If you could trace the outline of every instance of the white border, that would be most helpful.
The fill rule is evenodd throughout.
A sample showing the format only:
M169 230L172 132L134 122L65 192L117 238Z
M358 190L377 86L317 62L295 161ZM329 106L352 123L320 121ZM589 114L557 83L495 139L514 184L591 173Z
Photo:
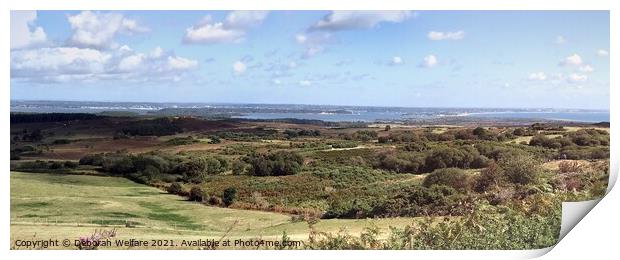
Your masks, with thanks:
M618 1L608 0L461 0L445 0L409 1L390 0L372 1L286 0L264 0L260 1L226 0L216 0L210 1L188 0L158 1L154 0L89 0L85 1L65 0L44 1L24 0L16 1L2 1L3 11L1 19L5 37L0 42L0 49L4 50L0 59L5 65L0 73L5 83L0 99L5 110L1 115L6 126L2 128L3 137L9 136L10 67L9 10L248 10L611 10L611 46L618 46ZM521 258L538 256L543 251L357 251L211 251L207 252L189 251L164 252L160 251L131 251L131 257L147 257L156 259L197 257L204 258L228 258L233 257L289 259L315 259L319 257L372 258L387 257L406 258L419 257L438 259L458 257L468 259L491 258ZM619 207L620 193L616 190L611 192L575 229L566 236L547 257L556 259L577 257L610 256L615 255L619 228L613 221L617 221ZM78 252L72 251L18 251L8 252L9 246L10 209L9 164L3 164L2 199L4 211L1 215L3 235L0 239L0 246L5 247L2 253L13 259L22 259L50 257L66 258L89 257L94 259L127 256L123 251ZM619 136L618 128L612 128L611 139L612 154L611 167L614 177L618 172L618 139L613 137ZM618 122L618 105L610 101L611 121ZM4 159L9 157L9 138L0 138L4 148L1 152ZM615 71L614 66L619 57L614 50L610 50L610 71ZM618 86L618 79L611 74L611 86ZM611 97L619 97L617 88L611 87Z

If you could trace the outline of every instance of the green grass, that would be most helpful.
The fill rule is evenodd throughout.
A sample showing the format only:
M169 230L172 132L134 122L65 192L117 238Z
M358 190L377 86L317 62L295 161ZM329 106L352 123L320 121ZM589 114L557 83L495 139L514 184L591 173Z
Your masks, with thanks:
M250 238L279 239L284 231L293 239L306 240L309 230L306 222L292 222L289 215L267 212L211 207L188 201L181 197L163 192L155 188L135 183L123 178L94 176L11 172L11 240L36 238L41 239L72 239L90 234L103 226L117 226L118 238L155 239L178 239L219 238L225 234L230 238ZM392 219L352 220L336 219L322 220L314 226L321 231L336 232L342 228L353 234L359 233L368 225L376 225L386 231L389 226L400 227L414 222L415 218L390 218ZM127 222L136 227L124 227Z

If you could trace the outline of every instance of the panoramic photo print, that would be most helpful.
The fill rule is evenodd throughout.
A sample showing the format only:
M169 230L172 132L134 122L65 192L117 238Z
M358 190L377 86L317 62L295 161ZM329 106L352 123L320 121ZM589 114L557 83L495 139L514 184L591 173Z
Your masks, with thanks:
M610 11L190 11L10 11L10 250L102 250L111 249L150 250L287 249L488 250L503 249L516 250L549 248L559 241L563 203L602 199L608 187L610 160Z

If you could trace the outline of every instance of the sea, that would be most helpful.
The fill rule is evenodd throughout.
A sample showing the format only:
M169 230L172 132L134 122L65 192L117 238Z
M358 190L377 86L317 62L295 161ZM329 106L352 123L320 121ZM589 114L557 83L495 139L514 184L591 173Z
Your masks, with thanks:
M446 117L488 118L507 119L526 119L555 120L581 122L610 122L610 110L565 109L547 108L448 108L414 107L341 106L331 105L268 104L193 103L121 102L60 101L43 101L11 100L10 112L41 113L99 113L120 112L141 115L194 115L210 117L221 117L251 119L295 119L318 120L333 122L381 122L435 119Z

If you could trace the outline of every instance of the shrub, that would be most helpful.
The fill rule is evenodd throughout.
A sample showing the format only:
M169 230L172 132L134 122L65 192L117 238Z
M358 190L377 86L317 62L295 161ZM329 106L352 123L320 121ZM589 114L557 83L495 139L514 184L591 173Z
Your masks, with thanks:
M189 200L201 202L205 200L204 199L208 197L208 195L205 189L198 185L194 185L190 190L189 196Z
M184 191L183 185L182 184L178 182L175 182L173 183L166 188L168 189L166 189L168 193L181 195Z
M493 187L497 187L502 180L504 173L503 169L493 161L489 166L482 170L480 174L476 179L475 183L474 188L477 192L482 192L490 190Z
M63 168L68 168L73 169L77 168L79 166L78 163L71 161L65 161L63 166L65 167Z
M541 169L539 163L534 157L530 156L522 156L524 155L510 158L504 158L499 161L499 165L504 171L505 176L509 182L523 185L532 184L537 182L540 174Z
M223 203L222 199L216 196L209 196L207 203L210 205L219 206L223 205Z
M579 162L575 161L563 161L558 164L558 165L560 173L566 173L573 172L571 173L577 172L581 172L582 168L582 166Z
M241 175L245 174L248 167L248 164L241 160L235 160L232 164L232 174L235 175Z
M296 174L301 170L303 163L303 157L295 152L281 151L273 153L254 155L247 158L248 162L251 166L249 170L250 174L256 176L279 176Z
M236 199L237 191L234 187L230 187L226 189L225 189L223 193L222 200L223 204L227 207L231 205L235 200Z
M438 169L429 174L424 178L423 185L425 187L429 187L433 185L444 185L455 189L461 191L466 191L469 185L469 178L467 174L463 170L456 168L445 168L443 169Z

